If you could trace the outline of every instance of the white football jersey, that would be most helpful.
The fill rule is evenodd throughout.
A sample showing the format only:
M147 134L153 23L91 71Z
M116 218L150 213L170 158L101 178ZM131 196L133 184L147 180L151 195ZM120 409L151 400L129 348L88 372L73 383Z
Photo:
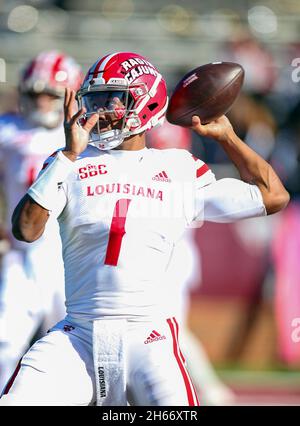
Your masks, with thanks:
M264 215L265 211L260 192L257 187L234 179L217 181L207 165L194 157L187 151L179 149L158 150L145 148L137 151L125 151L121 150L101 151L91 145L76 160L74 169L60 187L57 200L57 211L51 214L58 217L63 248L66 289L66 304L69 319L96 319L111 316L138 320L154 315L171 315L172 283L167 283L166 274L174 246L188 226L195 220L232 220L243 217ZM42 196L29 189L28 193L40 204L44 203ZM50 157L45 164L45 168L51 161ZM217 196L214 200L214 190ZM222 212L222 202L225 206Z

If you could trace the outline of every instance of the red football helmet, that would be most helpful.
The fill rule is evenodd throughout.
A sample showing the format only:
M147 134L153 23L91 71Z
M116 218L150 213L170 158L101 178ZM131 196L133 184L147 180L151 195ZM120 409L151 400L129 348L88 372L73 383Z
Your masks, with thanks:
M41 53L34 58L26 65L21 73L19 84L21 110L26 117L36 125L41 125L47 127L55 127L62 121L63 101L65 87L69 87L77 91L82 81L82 74L80 65L76 63L74 59L62 53L54 51L46 51ZM42 94L47 95L53 98L50 106L47 111L40 110L36 101L37 97Z
M79 108L86 107L86 112L81 122L94 113L100 113L98 122L90 134L90 142L102 150L112 149L121 144L125 138L145 131L150 129L163 121L168 102L166 83L157 69L145 58L141 55L129 52L120 52L107 55L97 60L89 70L80 89L77 93ZM119 123L115 126L107 126L114 120Z

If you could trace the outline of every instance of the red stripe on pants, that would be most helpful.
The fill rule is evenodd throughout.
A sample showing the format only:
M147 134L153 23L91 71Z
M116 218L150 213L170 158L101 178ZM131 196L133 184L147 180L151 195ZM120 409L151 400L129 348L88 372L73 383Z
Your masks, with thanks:
M8 394L19 372L21 365L21 359L18 364L14 372L6 385L4 389L3 394L4 395Z
M172 336L173 342L173 351L180 370L183 378L187 393L188 402L189 406L197 406L197 400L195 401L191 384L187 371L180 354L180 350L178 344L177 335L175 327L172 321L172 319L167 319L167 322L170 328Z
M179 342L179 337L178 339L179 333L179 328L178 324L176 320L177 319L173 317L173 320L175 324L176 328L176 332L177 342ZM196 389L195 388L192 382L191 378L190 377L190 381L193 388L197 403L198 407L200 404L197 395ZM183 362L184 363L185 363L185 359L178 344L178 346L181 358Z

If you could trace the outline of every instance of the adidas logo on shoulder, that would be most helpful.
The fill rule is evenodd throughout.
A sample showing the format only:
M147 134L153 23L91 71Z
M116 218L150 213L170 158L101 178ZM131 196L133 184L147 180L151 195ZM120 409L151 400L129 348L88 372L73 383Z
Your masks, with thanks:
M149 336L144 342L144 344L148 344L153 342L161 340L165 340L167 338L163 335L161 335L155 330L153 330Z
M162 182L166 182L170 183L171 181L168 177L167 173L164 171L161 172L155 175L152 179L153 180Z

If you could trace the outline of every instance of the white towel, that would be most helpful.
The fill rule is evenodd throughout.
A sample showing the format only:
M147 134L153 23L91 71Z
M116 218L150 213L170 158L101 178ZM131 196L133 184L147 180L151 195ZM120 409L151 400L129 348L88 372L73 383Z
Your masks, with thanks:
M93 326L93 350L94 364L96 379L97 406L127 406L125 372L124 339L126 331L126 320L101 320L94 321Z

